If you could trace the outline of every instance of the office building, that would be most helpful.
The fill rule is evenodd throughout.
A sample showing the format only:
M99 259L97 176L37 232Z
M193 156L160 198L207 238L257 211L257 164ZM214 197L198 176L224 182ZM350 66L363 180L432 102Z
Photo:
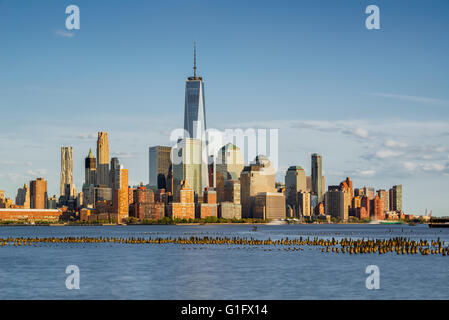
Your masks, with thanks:
M260 192L254 197L253 214L253 218L260 219L266 219L270 220L274 219L277 220L286 218L286 214L285 197L282 193L274 192Z
M62 146L61 149L61 161L60 184L60 197L66 200L66 201L71 198L76 198L77 194L73 178L73 147L69 146L69 147Z
M253 209L255 202L255 197L260 193L277 193L277 190L275 186L275 172L269 160L266 156L260 155L256 157L254 162L249 165L244 167L240 177L241 191L242 217L245 218L253 218ZM281 194L285 198L285 197Z
M385 214L388 210L389 212L389 192L385 190L377 190L377 194L382 201L383 203L383 210Z
M287 204L292 208L294 216L297 217L301 216L300 206L298 202L298 192L302 191L303 192L307 192L307 184L305 172L303 168L299 166L290 166L287 171L285 177L285 193Z
M113 213L117 215L117 221L120 223L124 222L129 216L128 188L128 169L124 169L123 166L118 164L118 168L114 166L113 175L114 176L112 189L113 195L113 202L112 200L113 208Z
M169 184L168 180L169 178L168 176L172 165L171 158L171 154L172 148L167 146L155 146L149 148L149 187L155 190L160 189L168 189L167 185Z
M204 95L204 85L202 77L197 76L196 55L196 42L194 45L194 68L193 66L194 75L186 80L185 93L185 103L184 126L185 134L184 139L194 139L199 141L200 147L200 162L199 162L201 174L200 175L200 180L201 184L198 191L191 181L187 181L199 197L206 186L207 188L209 186L208 157L209 155L207 149L205 102Z
M187 220L195 218L195 209L194 196L194 192L188 185L187 181L182 181L181 184L179 202L172 202L167 205L167 216L173 219L185 219Z
M395 185L389 190L390 198L390 211L402 212L402 185Z
M173 193L175 201L179 202L180 196L180 192L183 181L187 182L187 185L195 192L195 198L202 198L203 194L202 174L201 145L201 140L186 138L179 142L176 148L175 147L173 153L177 158L175 163L174 161L172 165L173 171Z
M30 182L30 194L31 204L30 204L32 209L46 209L46 204L48 195L47 194L47 181L42 178L37 178L37 179Z
M215 180L217 196L217 200L219 203L225 201L225 184L227 180L238 180L242 171L244 167L244 159L238 147L230 143L222 147L219 151L217 156L215 160L215 169L216 175Z
M16 198L16 202L15 200L16 205L20 206L25 209L30 209L31 205L30 189L29 188L27 184L26 185L25 183L23 188L19 188L18 191Z
M322 164L322 159L321 155L314 153L312 155L311 168L312 192L317 195L318 199L318 202L322 202L323 200L324 187L323 185Z
M105 187L109 187L109 151L108 132L98 132L97 147L97 185Z
M347 203L348 199L349 199L348 195L344 192L339 190L332 190L325 193L325 213L329 215L342 221L347 221L349 216L348 212L349 204L351 203Z

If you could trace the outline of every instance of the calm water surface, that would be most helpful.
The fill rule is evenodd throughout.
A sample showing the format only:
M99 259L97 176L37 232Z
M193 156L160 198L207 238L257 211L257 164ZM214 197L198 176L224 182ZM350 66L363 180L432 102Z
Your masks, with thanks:
M449 257L416 255L376 254L356 255L323 253L316 247L307 247L301 252L264 251L264 247L213 245L199 245L185 246L173 244L49 244L41 243L36 247L0 247L0 299L449 299ZM430 229L425 225L413 226L349 225L299 225L259 226L258 232L252 232L249 225L205 225L201 226L113 226L91 227L0 227L0 238L13 237L64 237L68 236L113 237L166 237L215 236L267 238L296 237L374 238L407 237L413 239L440 239L449 243L449 229ZM366 275L365 270L368 265L377 265L380 270L380 290L367 290L365 286ZM77 265L80 270L80 290L68 290L65 285L66 275L65 270L68 265Z

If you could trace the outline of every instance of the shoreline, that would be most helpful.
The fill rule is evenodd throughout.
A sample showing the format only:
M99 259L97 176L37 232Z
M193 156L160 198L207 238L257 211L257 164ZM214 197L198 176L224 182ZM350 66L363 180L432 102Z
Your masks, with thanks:
M254 223L246 222L237 223L227 222L221 223L184 223L162 224L118 224L114 223L94 224L78 224L62 223L36 224L0 224L0 227L6 227L10 226L17 227L55 227L78 226L99 226L103 227L114 226L201 226L210 225L217 226L224 225L222 226L239 225L250 225L257 226L255 225L276 226L304 225L311 225L309 226L320 225L358 225L381 226L391 226L395 225L400 226L410 226L406 223L386 224L382 224L360 223L359 222L353 223L282 223L258 222ZM427 223L419 223L415 226L429 224Z

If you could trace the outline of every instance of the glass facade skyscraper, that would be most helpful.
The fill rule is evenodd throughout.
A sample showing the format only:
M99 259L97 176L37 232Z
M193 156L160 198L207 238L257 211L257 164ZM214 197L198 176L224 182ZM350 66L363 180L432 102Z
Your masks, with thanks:
M203 140L206 138L202 136L205 134L206 127L205 114L204 91L204 84L201 77L189 77L186 82L185 97L185 106L184 129L188 135L186 138L200 139Z
M323 188L322 167L322 159L321 155L314 153L316 154L312 154L311 168L312 168L311 178L312 182L312 189L313 193L317 195L318 204L319 203L323 201Z
M205 102L204 95L204 85L202 77L197 76L196 69L196 42L194 48L194 75L186 80L185 95L185 106L184 129L185 131L184 140L189 141L189 139L198 140L200 147L198 149L199 155L195 155L194 159L198 159L200 163L199 177L190 177L195 181L199 180L201 184L200 188L196 188L196 192L200 191L200 195L204 188L209 186L208 161L207 141L206 132ZM193 181L188 181L191 187L194 185ZM188 175L187 176L184 171L184 179L187 179ZM194 143L191 140L189 144ZM189 165L193 165L190 162Z

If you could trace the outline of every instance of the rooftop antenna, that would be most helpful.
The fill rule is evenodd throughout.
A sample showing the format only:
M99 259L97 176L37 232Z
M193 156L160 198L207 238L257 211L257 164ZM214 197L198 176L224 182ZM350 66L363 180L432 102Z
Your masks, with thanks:
M196 41L194 41L194 69L193 67L194 71L194 78L196 78L196 68L197 70L196 63Z

